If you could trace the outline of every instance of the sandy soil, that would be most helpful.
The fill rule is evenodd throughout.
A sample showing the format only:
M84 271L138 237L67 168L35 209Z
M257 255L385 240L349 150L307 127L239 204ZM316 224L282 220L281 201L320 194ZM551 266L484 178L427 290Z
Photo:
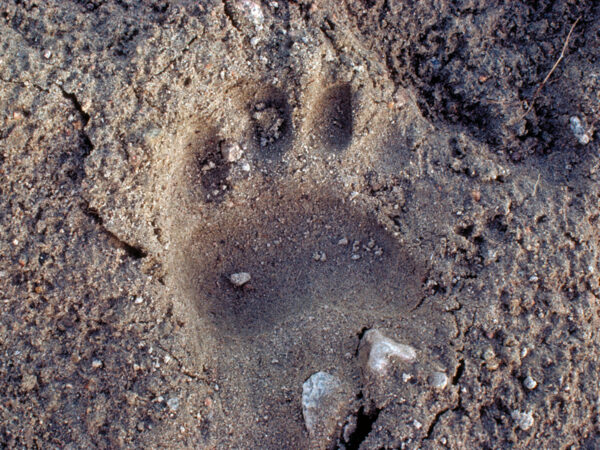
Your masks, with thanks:
M593 1L524 2L362 0L358 1L162 0L4 0L0 5L0 442L2 448L475 448L600 448L599 274L600 156L597 131L600 103L600 7ZM325 434L308 433L302 407L303 383L320 370L339 379L338 404L323 413ZM393 359L382 377L371 378L363 355L365 333L372 328L416 351L416 360ZM251 281L236 287L230 275L248 272Z

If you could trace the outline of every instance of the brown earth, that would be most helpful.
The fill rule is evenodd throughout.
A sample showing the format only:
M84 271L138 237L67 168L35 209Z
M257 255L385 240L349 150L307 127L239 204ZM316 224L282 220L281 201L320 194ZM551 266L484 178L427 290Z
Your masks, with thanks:
M359 1L159 0L4 1L0 5L0 446L4 448L326 448L599 448L599 278L600 156L596 130L600 104L600 6L593 1L524 2L363 0ZM308 438L302 415L302 383L319 370L336 375L351 396L333 443ZM372 327L417 350L416 363L398 362L376 387L366 385L357 351L362 335ZM446 372L449 382L443 390L430 386L431 373ZM249 272L251 281L238 288L228 278L235 272ZM230 148L244 152L228 159Z

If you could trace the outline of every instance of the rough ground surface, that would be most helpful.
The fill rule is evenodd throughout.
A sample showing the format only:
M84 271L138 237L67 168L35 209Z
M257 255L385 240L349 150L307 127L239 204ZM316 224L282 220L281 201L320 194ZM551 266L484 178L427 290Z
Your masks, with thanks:
M0 5L0 442L2 448L105 448L130 447L261 448L589 448L599 447L599 276L600 156L597 131L600 103L600 8L594 1L527 2L362 0L358 1L160 0L3 0ZM310 438L302 420L302 384L319 370L336 376L348 392L347 408L334 440ZM417 350L415 363L397 361L376 384L365 383L357 350L362 335L372 327ZM560 56L570 29L579 17L562 59L537 96L538 87ZM590 143L581 143L570 127L572 116L579 118ZM229 275L247 271L252 279L241 287L231 285ZM431 383L434 372L449 376L445 389ZM225 156L233 144L243 150L242 158Z

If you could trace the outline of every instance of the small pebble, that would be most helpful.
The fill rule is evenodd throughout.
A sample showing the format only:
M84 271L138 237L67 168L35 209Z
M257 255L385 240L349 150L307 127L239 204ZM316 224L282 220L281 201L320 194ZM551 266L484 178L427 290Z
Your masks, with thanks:
M518 427L525 431L530 429L534 423L534 419L531 412L527 412L527 413L516 410L514 410L511 414L512 419L514 420Z
M345 246L348 245L349 242L347 238L344 237L339 240L337 244L341 246Z
M95 359L97 360L93 360L92 364L92 368L97 369L101 367L102 367L103 364L102 361Z
M313 256L312 256L315 261L319 261L324 262L327 260L326 254L324 252L320 251L317 251L313 253Z
M178 398L176 397L172 397L167 401L167 405L172 412L176 412L180 405L180 402Z
M532 390L536 388L537 387L537 383L531 376L527 376L524 381L523 383L526 388L530 390Z
M571 130L577 139L580 144L585 145L590 142L590 137L580 119L576 116L572 116L570 119L570 126Z
M347 399L343 392L341 381L337 377L325 372L317 372L310 377L302 386L302 411L306 428L311 438L314 442L327 441L333 437L340 428L347 410Z
M52 52L49 50L47 50L44 54L44 58L46 59L50 59L52 56Z
M245 284L250 281L251 277L250 273L244 272L238 272L240 273L235 273L230 275L229 278L230 281L234 286L239 287L243 286Z
M369 373L379 376L385 375L393 359L398 359L407 362L413 362L416 358L416 350L411 346L399 343L391 339L386 337L379 330L371 329L366 332L361 341L361 359L366 360L363 364Z
M429 380L429 384L433 387L437 389L443 390L447 385L448 381L448 378L446 374L442 372L435 372L430 375Z
M482 358L487 361L492 359L496 356L493 350L494 349L488 348L483 352Z
M243 155L243 150L238 144L234 143L226 143L222 145L221 152L222 156L225 161L230 163L235 162L241 159Z

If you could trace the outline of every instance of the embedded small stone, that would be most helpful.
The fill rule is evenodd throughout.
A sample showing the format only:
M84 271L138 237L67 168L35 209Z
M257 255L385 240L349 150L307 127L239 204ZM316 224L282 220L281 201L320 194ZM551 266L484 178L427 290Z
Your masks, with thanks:
M348 406L348 401L345 395L341 382L337 377L321 371L314 374L303 384L302 397L302 410L306 428L308 431L312 441L320 447L325 443L330 442L340 429L345 414Z
M320 251L317 251L313 253L313 260L318 261L325 262L327 259L326 255L324 252Z
M92 361L92 368L97 369L101 367L102 367L103 364L102 361L96 359Z
M416 358L416 350L412 347L408 345L398 343L391 339L384 336L380 331L372 329L367 331L364 335L361 341L362 352L361 357L366 360L362 365L370 372L377 375L385 375L393 359L398 359L407 362L413 362Z
M175 412L179 408L180 402L178 398L176 397L172 397L167 401L167 405L172 412Z
M241 159L243 155L243 150L238 144L234 143L226 143L222 145L221 152L222 156L225 161L230 163L235 162Z
M527 389L532 390L536 388L537 387L537 383L531 376L527 376L523 382L524 385Z
M514 420L518 427L525 431L531 428L534 423L534 419L531 412L522 412L515 409L511 414L512 419Z
M576 116L572 116L570 119L570 124L571 130L581 145L587 145L590 141L590 137L583 124L581 120Z
M429 384L433 387L440 390L444 389L447 385L448 381L448 378L446 374L442 372L434 372L430 375L429 380Z
M237 287L240 287L249 282L251 278L250 274L246 272L238 272L240 273L235 273L230 275L229 279L232 284Z

